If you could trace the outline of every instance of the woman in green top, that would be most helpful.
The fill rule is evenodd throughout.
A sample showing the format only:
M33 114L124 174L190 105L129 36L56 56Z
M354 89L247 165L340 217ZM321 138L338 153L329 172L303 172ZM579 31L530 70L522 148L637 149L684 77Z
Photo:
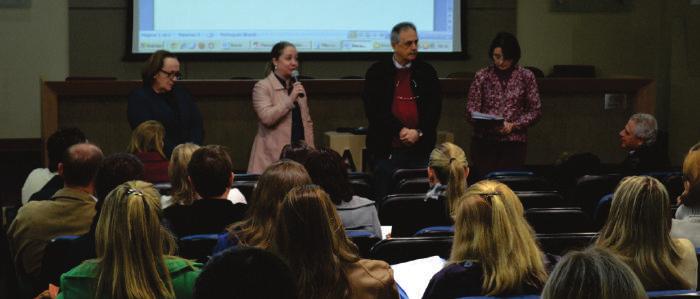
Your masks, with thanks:
M194 283L200 272L199 265L171 255L175 251L176 247L173 237L161 224L159 218L159 196L152 184L140 181L130 181L119 186L109 193L104 203L96 231L96 247L97 259L87 261L61 276L61 292L57 298L191 298Z

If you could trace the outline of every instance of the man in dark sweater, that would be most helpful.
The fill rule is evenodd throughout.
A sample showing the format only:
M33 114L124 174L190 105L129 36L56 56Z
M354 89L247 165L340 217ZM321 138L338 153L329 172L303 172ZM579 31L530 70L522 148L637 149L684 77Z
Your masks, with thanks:
M391 32L391 43L394 50L392 59L387 59L374 63L366 73L365 88L363 95L364 107L369 123L367 142L367 148L370 155L369 160L375 173L376 200L380 200L390 191L393 184L391 177L395 170L401 168L425 168L429 155L436 142L436 128L439 121L442 101L440 87L435 69L429 64L420 60L416 60L418 51L418 40L416 28L412 23L404 22L395 25Z
M670 166L669 158L663 142L659 142L657 137L658 133L658 127L656 119L652 115L643 113L638 113L631 116L624 128L619 133L622 148L629 152L625 159L621 164L621 172L627 175L642 174L647 172L665 170Z
M227 199L234 177L232 170L232 164L230 156L222 146L210 145L198 149L193 154L188 166L189 178L195 190L202 198L195 200L191 206L174 205L164 210L165 217L168 221L173 232L179 237L198 234L208 234L221 233L230 224L243 219L246 209L246 205L241 203L234 204Z

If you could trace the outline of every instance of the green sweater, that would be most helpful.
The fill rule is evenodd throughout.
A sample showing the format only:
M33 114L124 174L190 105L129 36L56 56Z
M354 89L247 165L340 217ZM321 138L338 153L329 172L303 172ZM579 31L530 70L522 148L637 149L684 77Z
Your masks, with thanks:
M93 299L96 285L96 268L97 264L95 260L89 260L61 275L60 282L60 292L57 298L60 299L67 298L74 299ZM171 277L174 291L177 299L186 298L192 298L193 289L195 282L201 271L201 264L192 262L179 258L166 258L165 262Z

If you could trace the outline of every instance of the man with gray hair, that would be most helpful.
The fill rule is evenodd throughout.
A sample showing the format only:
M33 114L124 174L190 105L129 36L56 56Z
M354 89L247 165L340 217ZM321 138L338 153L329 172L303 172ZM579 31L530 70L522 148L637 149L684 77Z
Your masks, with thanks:
M653 115L642 113L638 113L631 116L625 126L619 133L622 148L628 151L628 155L621 165L623 174L637 174L657 170L664 170L669 164L669 160L667 155L657 140L658 130L657 122Z
M381 200L383 195L387 194L392 183L391 176L396 168L423 168L427 166L428 157L436 142L436 128L440 118L442 97L436 71L430 64L417 59L418 49L418 38L415 24L403 22L394 26L391 32L391 45L393 49L393 55L373 64L366 73L363 97L365 112L369 123L366 143L370 156L366 157L375 173L376 199Z

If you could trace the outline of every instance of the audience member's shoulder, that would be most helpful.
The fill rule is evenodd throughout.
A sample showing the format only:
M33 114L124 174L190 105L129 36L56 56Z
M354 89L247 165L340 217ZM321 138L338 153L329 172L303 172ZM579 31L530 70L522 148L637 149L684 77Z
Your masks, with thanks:
M393 271L391 268L386 262L378 260L361 259L356 262L352 264L350 268L357 267L357 272L362 272L367 275L384 284L394 284Z
M673 239L676 246L680 251L682 257L691 253L695 256L695 248L691 241L685 238L676 238L678 239Z
M170 273L184 272L188 272L192 271L199 272L202 267L202 264L198 263L178 257L167 257L165 260L166 267L167 267Z
M363 207L370 206L374 207L375 202L369 199L360 196L354 195L350 201L348 202L341 202L341 204L336 206L336 208L340 210L347 209L355 209Z
M87 260L78 265L62 275L61 276L62 279L71 278L92 278L96 277L97 273L97 260Z

